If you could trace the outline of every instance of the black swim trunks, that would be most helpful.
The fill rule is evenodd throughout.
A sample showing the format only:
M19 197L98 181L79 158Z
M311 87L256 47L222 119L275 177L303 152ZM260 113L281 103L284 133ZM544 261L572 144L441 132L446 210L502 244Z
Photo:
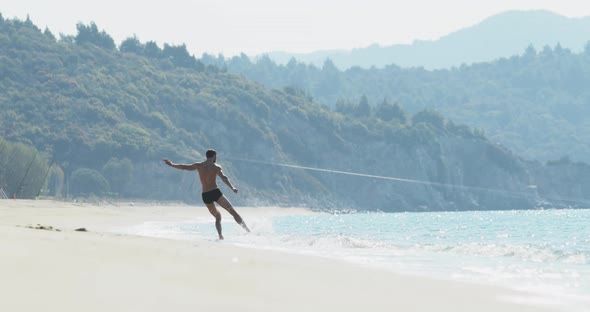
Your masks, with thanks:
M210 204L217 201L223 194L222 193L217 187L216 189L212 190L202 193L202 199L205 204Z

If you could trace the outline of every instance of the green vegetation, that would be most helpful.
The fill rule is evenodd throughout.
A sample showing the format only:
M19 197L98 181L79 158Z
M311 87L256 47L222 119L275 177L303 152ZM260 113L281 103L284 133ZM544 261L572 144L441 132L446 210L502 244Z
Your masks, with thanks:
M32 146L51 158L53 165L32 167L30 177L48 175L46 196L102 196L198 202L200 195L196 174L170 169L162 164L161 157L168 157L176 162L190 163L203 158L202 152L211 147L219 150L219 162L240 190L240 196L231 198L237 204L307 204L327 208L349 206L361 209L396 211L411 210L528 208L544 202L540 193L520 198L496 195L480 189L523 190L537 178L550 179L551 175L543 175L546 166L524 162L505 148L488 142L482 132L450 121L435 111L412 108L412 114L405 111L408 101L402 96L385 96L386 82L374 85L371 90L357 94L345 92L345 88L352 80L327 62L322 71L290 62L290 78L313 84L311 88L287 87L269 88L223 69L241 67L251 71L260 70L266 78L285 82L286 69L262 61L254 65L241 56L217 66L205 58L198 60L188 53L184 45L159 47L153 42L143 43L135 37L125 40L118 48L113 46L111 37L95 25L78 24L78 36L56 39L49 30L41 31L30 21L6 20L0 17L0 132L7 140ZM283 163L434 182L439 184L414 184L274 166L264 162ZM13 178L24 174L26 167L3 166L15 171L5 175L9 191L17 188ZM333 108L313 102L322 94L331 94ZM432 73L417 71L416 84L424 83ZM32 151L25 152L19 161L30 161ZM586 183L584 179L573 181L564 175L564 183ZM457 184L477 187L460 188ZM2 150L2 159L8 155Z
M97 171L95 170L85 168L76 169L72 174L71 179L71 189L74 194L83 195L89 195L93 194L100 195L106 195L110 189L110 186L106 179Z
M459 123L484 130L489 138L506 146L527 158L545 161L568 156L575 160L590 162L590 105L590 91L586 86L590 85L590 42L584 51L576 54L558 45L537 50L531 46L521 55L502 59L489 63L483 63L444 70L428 71L421 68L404 69L392 64L383 68L363 69L356 67L343 71L336 69L331 61L327 60L321 68L300 63L294 60L285 65L276 65L267 56L254 63L244 56L229 59L202 57L203 63L224 66L231 72L240 73L271 88L295 87L309 93L315 101L342 112L342 103L350 99L358 99L366 95L370 107L378 107L385 99L391 103L396 103L412 114L427 109L435 110Z
M36 149L21 143L13 143L1 138L0 139L0 188L2 188L8 197L25 198L35 198L40 194L49 170L49 166L45 157L39 153Z

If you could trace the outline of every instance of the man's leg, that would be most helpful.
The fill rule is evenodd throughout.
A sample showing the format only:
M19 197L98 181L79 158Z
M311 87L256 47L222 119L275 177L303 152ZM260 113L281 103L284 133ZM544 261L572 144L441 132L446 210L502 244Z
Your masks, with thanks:
M235 210L229 201L225 196L226 195L222 195L217 201L218 205L219 204L231 214L234 218L236 222L240 225L248 232L250 232L249 228L247 226L241 217Z
M214 203L210 203L212 204L206 204L207 207L209 211L215 218L215 224L219 237L220 240L223 240L221 224L221 215L219 211L216 208Z

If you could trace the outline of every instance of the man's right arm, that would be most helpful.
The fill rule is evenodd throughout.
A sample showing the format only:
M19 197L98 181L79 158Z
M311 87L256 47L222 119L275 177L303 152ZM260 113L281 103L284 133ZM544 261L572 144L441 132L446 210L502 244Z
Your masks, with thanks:
M176 169L191 171L193 171L197 169L199 165L199 163L195 163L191 165L179 164L175 164L166 158L163 159L163 160L165 164Z
M238 191L231 183L229 180L229 179L223 172L221 166L218 166L218 172L217 174L228 187L235 193L239 192Z

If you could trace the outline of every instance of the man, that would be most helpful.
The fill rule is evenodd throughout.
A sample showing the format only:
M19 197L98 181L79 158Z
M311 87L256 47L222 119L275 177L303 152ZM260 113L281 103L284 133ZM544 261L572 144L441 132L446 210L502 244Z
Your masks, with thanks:
M221 225L221 214L216 208L215 203L219 204L233 216L236 222L240 225L248 232L251 232L240 216L235 210L227 198L222 194L217 185L216 180L218 175L222 180L235 193L239 192L233 186L226 175L222 172L222 167L216 164L216 151L212 149L206 150L206 160L202 162L198 162L191 165L175 164L166 158L163 159L165 164L177 169L192 171L197 170L202 186L202 199L209 211L215 218L215 224L220 240L223 240Z

